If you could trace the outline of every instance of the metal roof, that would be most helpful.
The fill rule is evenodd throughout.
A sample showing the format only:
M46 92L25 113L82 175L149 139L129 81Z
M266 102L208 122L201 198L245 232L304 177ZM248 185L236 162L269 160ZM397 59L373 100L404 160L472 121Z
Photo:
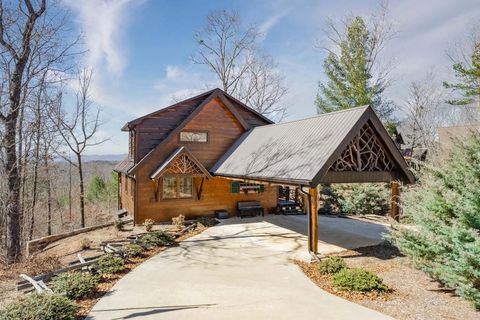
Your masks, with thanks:
M126 174L128 174L128 171L134 166L134 162L128 155L114 167L114 171L119 172Z
M311 184L326 167L330 165L331 158L347 141L349 133L360 124L363 125L372 115L376 117L372 109L368 106L364 106L326 114L302 120L256 127L245 133L211 169L214 175L243 178L250 178L254 180L276 181L288 183ZM392 152L396 152L401 156L396 148ZM386 132L382 126L382 130Z

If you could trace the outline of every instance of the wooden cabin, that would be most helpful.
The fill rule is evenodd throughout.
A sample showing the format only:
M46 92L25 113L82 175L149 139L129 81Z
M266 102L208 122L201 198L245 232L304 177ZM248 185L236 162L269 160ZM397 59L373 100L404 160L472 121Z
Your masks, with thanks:
M131 121L121 130L129 132L129 155L114 168L119 173L119 209L126 209L134 218L135 223L141 223L147 218L159 221L167 221L181 213L188 218L205 215L212 215L217 211L227 211L231 216L236 214L238 203L244 201L258 201L266 213L274 211L279 199L279 185L292 186L297 195L301 193L310 204L310 212L316 212L316 189L319 183L348 183L405 181L413 183L413 176L395 144L371 107L365 106L285 123L276 124L218 88ZM309 188L310 196L303 190Z
M232 215L236 212L236 206L238 201L259 200L265 210L271 210L277 206L277 186L235 182L225 178L212 176L208 171L239 138L246 131L256 126L271 124L270 120L219 89L215 89L126 123L122 130L129 132L129 152L127 157L116 166L115 170L119 175L119 207L127 210L133 216L136 223L141 223L148 218L158 221L166 221L181 214L189 218L213 213L217 210L225 210Z

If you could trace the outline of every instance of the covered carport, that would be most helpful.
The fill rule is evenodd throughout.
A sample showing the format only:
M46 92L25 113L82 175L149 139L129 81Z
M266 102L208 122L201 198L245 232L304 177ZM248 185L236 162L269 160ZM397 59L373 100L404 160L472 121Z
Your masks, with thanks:
M306 199L308 216L308 243L309 251L316 256L318 252L318 185L336 183L366 183L383 182L392 184L391 217L397 218L399 214L399 183L414 183L414 178L402 156L383 125L371 107L365 106L321 115L306 119L284 123L256 127L245 133L216 164L211 170L214 175L234 179L266 182L297 187Z

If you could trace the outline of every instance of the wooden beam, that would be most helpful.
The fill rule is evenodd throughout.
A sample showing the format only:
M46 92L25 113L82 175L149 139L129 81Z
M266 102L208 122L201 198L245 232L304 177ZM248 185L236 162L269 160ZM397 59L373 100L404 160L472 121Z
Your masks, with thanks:
M309 202L310 206L309 211L310 227L310 231L309 233L310 237L309 241L311 250L316 256L318 253L318 193L317 188L309 188L310 201Z
M391 184L391 190L390 209L389 216L396 221L399 221L400 213L400 208L399 204L400 198L400 189L399 182L397 181L392 181Z
M341 171L343 172L328 171L323 178L319 181L323 184L334 183L364 183L383 182L388 183L395 179L399 175L395 172L383 171L360 171L362 172L354 171Z

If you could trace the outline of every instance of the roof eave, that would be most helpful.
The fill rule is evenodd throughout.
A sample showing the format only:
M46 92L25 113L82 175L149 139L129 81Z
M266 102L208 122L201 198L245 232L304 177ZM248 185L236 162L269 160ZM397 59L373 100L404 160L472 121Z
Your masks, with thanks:
M301 179L293 179L285 178L281 179L272 177L263 177L259 176L243 175L228 174L220 173L214 173L213 171L212 176L231 178L248 180L252 180L273 183L277 183L291 185L310 185L312 181Z

